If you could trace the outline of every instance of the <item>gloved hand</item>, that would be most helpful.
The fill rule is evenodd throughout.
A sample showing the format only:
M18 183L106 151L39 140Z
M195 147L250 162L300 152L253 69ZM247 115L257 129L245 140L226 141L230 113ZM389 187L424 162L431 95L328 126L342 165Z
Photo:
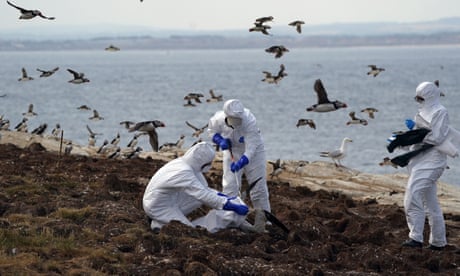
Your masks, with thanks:
M411 119L406 119L405 122L406 127L410 130L412 130L414 128L415 124L415 122Z
M231 143L230 139L221 137L221 134L217 133L213 135L212 141L215 143L222 149L220 150L226 150L230 148L231 147Z
M236 162L232 162L230 167L232 172L236 172L240 170L242 168L249 163L249 159L244 155L242 155L240 159Z
M239 215L245 216L249 211L249 209L246 205L242 204L237 204L230 201L236 197L232 197L234 198L229 198L223 207L223 210L232 211L233 211Z

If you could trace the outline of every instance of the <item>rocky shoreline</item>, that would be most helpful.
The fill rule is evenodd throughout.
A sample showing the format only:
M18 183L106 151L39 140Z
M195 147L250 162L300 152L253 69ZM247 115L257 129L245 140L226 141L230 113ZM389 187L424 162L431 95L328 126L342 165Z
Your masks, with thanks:
M329 162L284 161L285 168L280 175L268 178L272 213L288 227L288 233L273 225L267 227L267 233L246 233L236 229L227 229L214 233L172 222L164 227L156 234L150 230L141 203L142 195L151 176L164 164L183 151L153 153L145 152L135 159L108 159L105 154L94 154L96 149L73 145L72 154L66 155L59 139L3 130L0 135L0 275L7 275L378 275L425 275L435 273L446 275L459 275L460 251L457 246L460 242L460 215L458 211L458 192L450 185L440 183L440 198L445 213L448 244L444 251L404 248L400 245L407 237L408 230L401 205L407 175L372 175L345 168L337 168ZM219 155L206 177L213 188L220 189L222 172ZM209 210L204 207L190 215L192 219L204 215ZM247 219L253 221L255 216L252 212ZM271 165L266 173L271 174Z
M383 204L395 204L402 206L405 186L407 182L408 175L403 173L387 174L370 174L344 167L341 168L335 167L333 163L320 161L282 160L283 166L283 172L275 177L275 180L289 183L292 187L301 186L305 186L313 190L340 191L358 200L370 198L374 198ZM45 137L33 134L9 131L0 131L0 144L12 144L20 148L25 148L33 144L38 143L42 145L47 151L63 154L65 145L70 141L63 138L62 146L59 138L49 136ZM438 190L440 200L442 207L445 212L459 212L460 208L460 189L452 185L446 183L440 182ZM171 149L173 150L159 152L145 151L140 153L139 157L144 159L149 158L167 162L183 154L185 149ZM83 146L76 144L72 144L72 155L105 158L108 154L97 154L98 147ZM215 169L220 169L221 156L218 152L214 164ZM272 172L272 166L267 163L267 179L274 179L270 175Z

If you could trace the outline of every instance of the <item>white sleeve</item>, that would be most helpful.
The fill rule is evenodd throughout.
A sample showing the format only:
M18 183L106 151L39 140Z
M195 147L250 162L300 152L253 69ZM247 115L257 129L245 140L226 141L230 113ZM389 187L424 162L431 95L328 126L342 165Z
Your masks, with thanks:
M222 131L222 123L220 122L221 118L222 117L221 112L216 112L216 114L209 119L207 133L208 131L209 138L210 136L211 140L216 133L221 133Z
M256 120L254 116L251 114L246 118L248 118L247 123L244 125L245 129L244 139L245 143L245 150L244 155L246 155L250 162L252 160L251 159L255 154L257 150L263 143L259 128L257 126Z
M433 117L431 121L430 126L431 131L426 135L423 141L423 142L437 146L438 145L442 144L446 139L449 133L449 119L448 115L447 110L443 109L441 109L433 115Z

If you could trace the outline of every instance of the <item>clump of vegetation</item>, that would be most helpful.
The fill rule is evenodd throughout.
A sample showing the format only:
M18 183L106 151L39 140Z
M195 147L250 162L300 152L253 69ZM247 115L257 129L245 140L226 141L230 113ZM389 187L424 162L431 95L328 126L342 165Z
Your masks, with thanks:
M55 213L56 216L61 218L70 220L74 222L75 223L79 224L81 223L93 213L93 209L89 206L84 208L79 209L69 208L59 208Z

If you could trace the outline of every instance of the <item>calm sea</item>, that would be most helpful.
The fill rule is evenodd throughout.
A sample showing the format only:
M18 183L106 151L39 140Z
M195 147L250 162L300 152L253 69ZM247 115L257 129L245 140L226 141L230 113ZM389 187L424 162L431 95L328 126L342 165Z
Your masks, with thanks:
M454 46L430 47L380 47L290 49L283 57L276 59L262 49L238 50L215 50L133 51L123 49L119 52L93 51L42 51L0 52L0 96L0 113L10 120L12 128L20 122L30 103L34 103L34 110L39 115L29 120L29 132L42 123L48 123L48 134L56 123L60 123L67 138L79 144L87 144L87 124L93 131L103 133L97 140L98 146L106 139L111 140L119 132L122 138L121 145L125 146L133 136L118 123L124 120L139 121L157 119L165 123L166 127L158 130L160 143L175 142L181 134L186 135L186 147L195 141L192 129L185 124L186 120L199 127L206 124L210 116L222 108L222 103L202 103L192 107L185 107L183 97L190 92L200 92L208 99L210 88L225 99L239 98L256 116L265 141L268 159L301 160L312 161L325 160L318 152L338 148L344 137L353 138L353 143L349 144L348 155L342 163L346 166L368 173L406 173L406 169L395 169L391 167L381 167L377 164L386 156L392 156L386 150L386 140L392 131L405 129L404 120L413 117L416 111L416 104L413 98L416 86L421 82L439 80L445 95L441 102L448 108L452 125L460 130L460 98L458 88L460 84L460 51ZM322 80L331 100L336 99L347 102L348 108L328 113L310 113L305 108L317 101L312 83L318 78ZM460 182L457 176L460 172L459 160L448 159L450 168L444 174L441 180L459 186ZM263 77L262 71L277 73L280 64L284 64L288 75L278 84L269 84L261 81ZM83 72L92 82L79 85L68 83L72 77L67 68ZM347 125L349 111L355 111L358 116L368 120L368 125ZM77 110L77 107L84 104L98 111L104 120L94 122L89 120L93 112ZM49 78L40 78L36 68L50 69L60 66L59 71ZM305 126L296 128L298 118L310 118L316 122L316 130ZM387 69L375 78L367 75L369 63ZM370 119L359 111L366 107L378 108L375 119ZM18 82L23 66L34 80L26 82ZM140 145L147 150L151 150L146 137L141 137Z

